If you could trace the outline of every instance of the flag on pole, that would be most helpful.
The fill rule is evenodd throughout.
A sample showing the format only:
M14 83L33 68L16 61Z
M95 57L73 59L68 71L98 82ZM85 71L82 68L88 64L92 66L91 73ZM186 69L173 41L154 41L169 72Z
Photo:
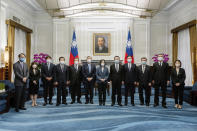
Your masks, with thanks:
M132 63L134 63L133 50L131 43L131 37L130 28L128 32L127 42L125 55L125 59L124 62L127 63L128 63L127 60L127 56L131 56L132 58Z
M78 55L78 51L76 37L75 31L74 29L73 33L71 47L70 54L69 65L73 65L74 64L74 60L75 58L79 58Z

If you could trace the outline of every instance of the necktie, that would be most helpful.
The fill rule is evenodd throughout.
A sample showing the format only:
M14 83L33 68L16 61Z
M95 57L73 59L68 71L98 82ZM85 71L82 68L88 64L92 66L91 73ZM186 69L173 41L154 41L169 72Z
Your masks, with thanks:
M103 73L104 69L102 66L102 71Z
M129 66L129 72L131 68L131 64L129 62L128 68Z
M23 62L19 63L21 64L21 68L23 69Z
M88 64L89 69L89 73L91 73L91 66L92 65Z
M145 66L143 64L142 68L143 74L145 71Z
M76 64L75 67L76 71L78 71L78 66Z
M64 70L64 65L61 65L61 69L63 73Z
M116 71L118 72L119 71L118 64L116 64Z
M47 65L48 67L48 71L50 68L50 63L48 63Z

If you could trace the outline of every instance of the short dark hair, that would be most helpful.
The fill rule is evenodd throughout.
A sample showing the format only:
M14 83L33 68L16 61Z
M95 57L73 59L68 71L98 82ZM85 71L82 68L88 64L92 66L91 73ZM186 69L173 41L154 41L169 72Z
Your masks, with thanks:
M47 55L45 59L49 59L48 58L52 59L52 57L48 55L48 57Z
M20 57L22 55L26 56L25 57L27 56L23 53L21 53L17 56Z
M144 59L148 60L147 59L146 57L142 57L141 60Z
M66 60L65 59L62 55L60 58L59 56L59 61L62 59Z
M91 56L87 56L87 60L89 58L93 58Z
M182 66L182 62L181 61L177 59L176 61L175 59L174 65L175 67L175 63L178 61L180 64L180 68Z
M103 60L102 58L99 63L101 65L102 62L104 61L105 62L104 58Z
M121 57L117 56L114 56L114 59L118 57L119 58Z

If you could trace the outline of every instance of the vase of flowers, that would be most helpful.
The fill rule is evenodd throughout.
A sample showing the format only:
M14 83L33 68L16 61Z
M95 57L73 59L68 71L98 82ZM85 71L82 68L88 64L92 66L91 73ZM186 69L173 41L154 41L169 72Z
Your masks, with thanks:
M40 69L43 63L46 63L46 57L49 55L47 54L42 53L38 54L34 54L34 59L33 57L34 61L34 62L38 63L38 68Z
M164 60L164 62L168 62L169 58L168 54L164 54L163 52ZM158 62L158 55L160 54L155 54L152 58L154 62Z

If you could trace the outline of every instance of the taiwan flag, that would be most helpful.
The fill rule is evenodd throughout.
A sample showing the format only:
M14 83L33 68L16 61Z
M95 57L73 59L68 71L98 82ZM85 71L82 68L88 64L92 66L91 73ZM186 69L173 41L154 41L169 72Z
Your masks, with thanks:
M78 50L77 46L76 37L75 31L73 31L73 35L72 40L70 54L69 65L73 65L74 64L74 60L75 58L79 58L78 55Z
M133 50L131 43L131 34L129 29L128 34L127 43L126 48L125 59L125 63L127 63L127 56L131 56L132 58L132 63L134 63Z

